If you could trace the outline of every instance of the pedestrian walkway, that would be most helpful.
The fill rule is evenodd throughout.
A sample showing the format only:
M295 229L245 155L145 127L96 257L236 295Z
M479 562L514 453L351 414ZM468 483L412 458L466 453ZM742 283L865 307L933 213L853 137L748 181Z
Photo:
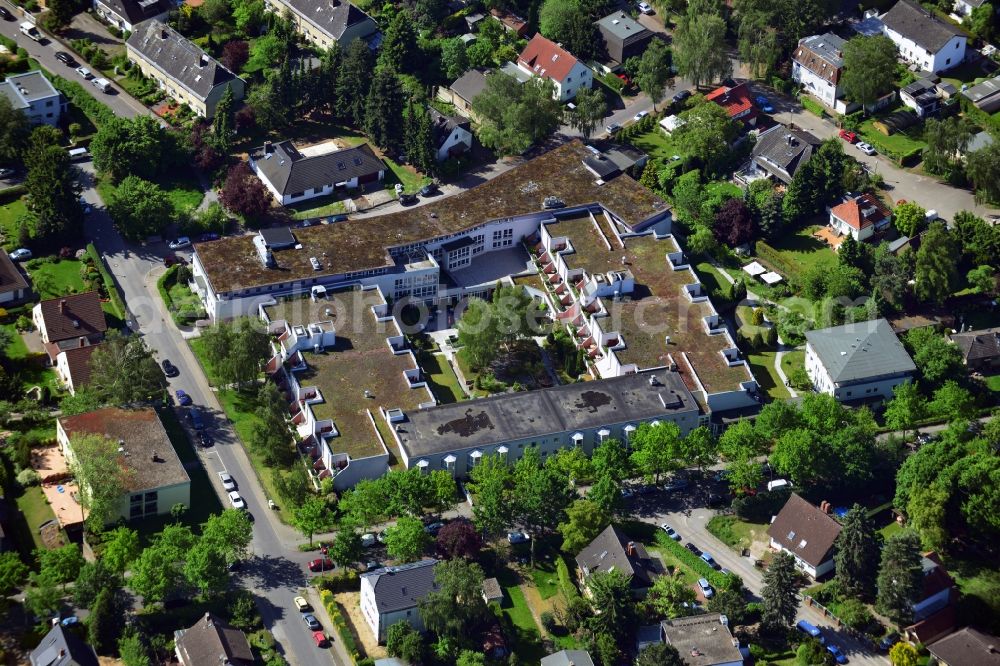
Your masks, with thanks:
M774 365L775 370L780 379L782 380L791 397L794 398L798 397L798 393L792 386L782 367L782 360L786 351L793 351L795 348L780 344L778 350L775 356Z

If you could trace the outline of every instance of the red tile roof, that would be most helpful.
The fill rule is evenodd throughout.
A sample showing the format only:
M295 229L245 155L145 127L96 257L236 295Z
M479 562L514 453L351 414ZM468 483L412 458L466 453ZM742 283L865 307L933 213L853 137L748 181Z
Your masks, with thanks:
M879 223L891 217L891 212L880 200L869 193L865 193L853 199L844 202L831 209L831 214L843 221L853 228L860 230Z
M753 109L753 100L749 88L745 81L734 87L722 86L718 88L706 95L705 99L714 102L726 110L730 118L735 119Z
M513 31L520 37L523 37L528 27L527 21L507 11L494 8L490 10L491 15L498 20L507 28Z
M90 336L97 333L103 333L108 329L98 293L93 291L80 294L69 295L40 302L41 314L49 342L57 342L82 336Z
M86 345L88 346L77 347L64 350L61 353L65 354L69 372L70 379L70 383L74 391L78 389L89 382L91 374L91 368L90 361L92 353L101 345Z
M519 56L518 64L533 72L540 77L562 82L578 61L573 55L550 40L538 33L531 40Z

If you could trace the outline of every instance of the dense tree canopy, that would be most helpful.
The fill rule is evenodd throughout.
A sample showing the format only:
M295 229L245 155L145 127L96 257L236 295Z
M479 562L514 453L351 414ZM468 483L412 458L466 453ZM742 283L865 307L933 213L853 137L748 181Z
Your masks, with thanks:
M895 44L887 37L883 35L868 36L859 35L848 40L844 47L844 73L841 81L846 97L851 100L866 106L873 104L878 98L892 90L895 78L897 53Z
M522 84L511 77L500 74L487 76L485 89L473 100L473 107L481 123L478 138L483 145L508 155L522 153L536 142L548 136L558 127L562 117L562 107L553 97L552 83L539 78L532 78Z

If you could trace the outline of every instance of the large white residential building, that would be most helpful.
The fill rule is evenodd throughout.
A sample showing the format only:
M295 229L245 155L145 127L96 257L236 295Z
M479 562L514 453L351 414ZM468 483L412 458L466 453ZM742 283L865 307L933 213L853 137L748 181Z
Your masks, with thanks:
M843 71L843 49L846 41L831 32L820 35L812 35L801 39L793 55L792 79L801 85L806 91L830 108L834 108L838 99L842 94L839 86Z
M881 19L884 34L894 42L902 59L918 66L928 72L937 73L956 67L964 61L967 42L966 35L911 0L899 0Z

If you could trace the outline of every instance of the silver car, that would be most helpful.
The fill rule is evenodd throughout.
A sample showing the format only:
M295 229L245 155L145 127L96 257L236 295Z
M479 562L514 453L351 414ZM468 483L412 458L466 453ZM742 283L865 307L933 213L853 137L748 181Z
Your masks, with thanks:
M228 473L220 473L220 479L224 488L228 492L234 491L237 489L237 485L233 477Z

